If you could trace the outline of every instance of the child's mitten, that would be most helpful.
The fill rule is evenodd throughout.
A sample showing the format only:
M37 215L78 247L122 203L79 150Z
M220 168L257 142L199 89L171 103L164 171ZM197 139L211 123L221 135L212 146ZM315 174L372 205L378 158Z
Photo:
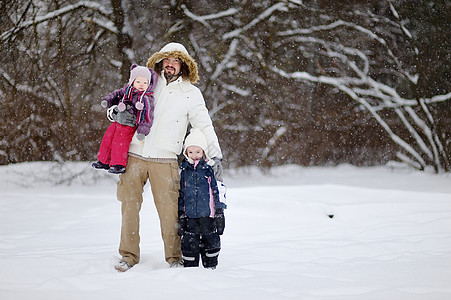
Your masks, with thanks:
M178 228L178 235L182 237L186 229L186 220L187 218L184 212L185 211L179 211Z
M223 234L225 227L225 221L224 212L222 208L215 210L215 216L214 221L218 234L221 235Z
M143 141L145 137L146 136L142 133L138 133L136 136L139 141Z

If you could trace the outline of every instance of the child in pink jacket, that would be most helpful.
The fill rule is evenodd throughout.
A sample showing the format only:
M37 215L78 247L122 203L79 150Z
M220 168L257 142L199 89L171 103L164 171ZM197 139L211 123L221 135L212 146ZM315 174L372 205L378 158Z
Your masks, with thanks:
M97 157L99 160L91 165L97 169L106 169L109 173L120 174L125 173L126 168L129 145L136 130L137 132L137 138L142 141L149 132L153 122L154 104L153 90L155 87L159 76L151 69L133 64L131 67L129 83L123 88L114 91L105 97L101 103L102 107L109 108L116 104L111 117L114 121L108 128L103 137Z

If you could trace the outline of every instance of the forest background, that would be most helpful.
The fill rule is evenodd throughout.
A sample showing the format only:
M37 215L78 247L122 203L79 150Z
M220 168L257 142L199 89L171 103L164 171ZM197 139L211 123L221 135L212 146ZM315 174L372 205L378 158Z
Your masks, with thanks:
M427 1L357 1L315 0L254 1L160 0L143 1L109 0L101 1L12 0L1 2L0 46L0 165L32 161L95 161L101 138L108 125L104 109L100 105L101 98L127 82L131 63L145 64L150 56L168 42L175 41L183 43L199 65L200 81L197 86L202 90L224 153L224 165L229 168L253 165L268 168L276 165L291 164L310 166L348 163L360 166L377 165L396 160L421 170L429 168L438 173L449 172L451 155L450 22L451 2L445 0Z

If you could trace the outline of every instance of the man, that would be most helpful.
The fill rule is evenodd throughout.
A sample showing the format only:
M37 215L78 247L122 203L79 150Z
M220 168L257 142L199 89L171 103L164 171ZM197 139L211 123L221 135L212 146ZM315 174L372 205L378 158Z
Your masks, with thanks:
M154 92L155 101L154 120L149 134L140 142L135 135L130 145L126 172L120 176L117 186L117 199L122 202L122 222L119 252L123 259L114 267L123 273L139 262L140 258L139 213L141 208L143 188L149 179L154 200L159 217L162 237L164 244L165 260L173 267L182 266L182 262L180 246L180 238L177 233L179 176L177 158L181 151L188 124L201 130L208 140L208 150L215 163L214 169L218 180L221 180L221 164L222 152L202 95L199 89L193 85L199 79L197 65L184 46L178 43L169 43L148 59L147 66L159 74L158 82Z

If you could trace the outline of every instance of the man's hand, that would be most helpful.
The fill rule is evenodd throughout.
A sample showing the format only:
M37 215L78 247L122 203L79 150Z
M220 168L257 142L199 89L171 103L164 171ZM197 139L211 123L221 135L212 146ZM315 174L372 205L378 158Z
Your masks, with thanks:
M215 179L218 181L223 181L222 178L223 169L221 161L222 160L216 157L213 157L212 160L214 161L214 165L212 166L213 172L214 170Z
M122 125L134 127L136 126L136 116L132 113L127 110L120 112L119 111L116 105L110 107L107 111L107 116L110 121L117 122Z

